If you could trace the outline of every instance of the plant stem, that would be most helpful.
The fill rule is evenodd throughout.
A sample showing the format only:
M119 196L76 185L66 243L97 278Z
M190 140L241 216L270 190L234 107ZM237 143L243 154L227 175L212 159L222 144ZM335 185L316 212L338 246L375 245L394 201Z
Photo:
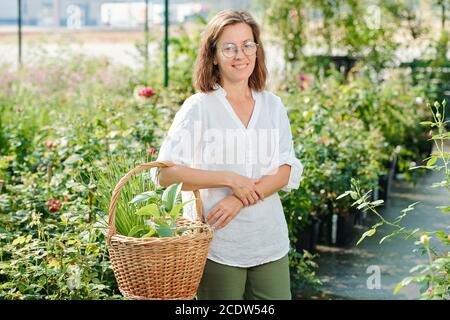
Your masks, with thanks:
M425 247L426 247L428 259L429 260L430 270L431 282L429 287L433 288L433 278L434 280L433 264L432 266L433 261L430 250L429 245L428 243Z

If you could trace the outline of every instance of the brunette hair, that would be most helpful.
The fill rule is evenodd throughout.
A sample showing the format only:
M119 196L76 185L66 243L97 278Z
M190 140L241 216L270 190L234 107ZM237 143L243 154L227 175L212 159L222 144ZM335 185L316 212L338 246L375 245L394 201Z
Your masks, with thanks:
M245 23L251 27L255 42L259 44L257 49L255 67L249 79L249 87L257 91L262 91L265 87L267 75L267 69L265 63L265 53L260 38L260 30L259 26L252 16L246 11L228 9L220 12L210 20L202 34L199 50L194 69L193 78L193 84L196 90L206 93L216 89L216 85L220 83L221 78L218 65L214 65L213 61L215 57L217 40L218 40L226 26L241 23Z

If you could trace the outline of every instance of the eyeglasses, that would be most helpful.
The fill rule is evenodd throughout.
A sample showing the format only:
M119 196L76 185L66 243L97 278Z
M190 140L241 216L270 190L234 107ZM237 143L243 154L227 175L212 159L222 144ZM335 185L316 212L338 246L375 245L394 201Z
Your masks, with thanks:
M226 43L222 45L221 50L224 57L228 58L232 58L236 56L238 52L238 48L236 44L232 43ZM246 56L251 56L255 54L256 54L259 44L256 43L251 41L248 41L241 46L241 48L243 52Z

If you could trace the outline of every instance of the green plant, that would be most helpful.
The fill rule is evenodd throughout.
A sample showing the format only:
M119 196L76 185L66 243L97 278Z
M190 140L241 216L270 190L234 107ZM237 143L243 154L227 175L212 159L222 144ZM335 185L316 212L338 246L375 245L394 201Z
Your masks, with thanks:
M183 203L178 203L182 184L174 184L164 189L157 187L151 177L150 172L144 172L132 178L121 188L119 200L116 205L115 225L118 233L122 235L139 238L154 237L169 237L181 234L192 228L177 228L176 222L180 215L181 210L186 204L195 200L195 198ZM94 185L96 189L96 198L98 202L98 206L102 212L101 216L106 216L109 211L109 207L111 198L111 190L113 190L117 182L127 173L136 166L137 161L126 160L120 157L109 157L105 168L94 170L90 177L90 185ZM139 159L143 159L142 155Z
M139 216L147 217L150 218L143 223L135 226L129 231L128 236L145 238L157 236L162 237L172 237L183 233L197 226L193 225L192 227L177 227L177 221L180 216L180 210L187 204L196 200L194 199L181 203L176 203L182 187L182 183L169 185L164 191L161 198L153 191L147 191L138 195L131 200L129 204L134 204L146 201L151 203L137 210L135 214Z
M351 204L364 211L371 211L379 220L372 228L364 233L357 243L357 245L365 239L374 235L379 227L386 225L393 229L393 231L381 239L380 244L389 239L398 236L403 236L405 240L411 239L415 239L415 243L418 247L417 251L427 256L428 264L419 264L410 270L411 273L418 272L419 274L404 278L394 289L395 294L402 288L412 282L417 283L421 286L422 298L433 299L450 299L450 256L447 251L450 245L450 236L444 231L423 231L419 228L412 230L402 225L401 222L408 213L414 209L418 202L413 203L406 208L402 210L400 215L393 221L388 221L379 214L375 208L383 204L383 200L369 201L369 195L371 191L363 192L357 180L352 178L352 188L339 196L337 200L349 196L355 201ZM427 121L421 122L422 125L429 126L433 129L438 129L432 135L431 139L435 142L437 152L433 152L427 159L426 165L411 167L410 170L421 168L438 171L444 170L444 180L432 185L433 188L441 187L450 191L450 152L444 151L444 144L446 140L450 140L450 135L446 130L445 112L446 102L442 101L442 114L440 113L441 107L437 101L433 107L429 106L433 116L433 121ZM447 250L440 250L432 247L430 234L435 236ZM450 213L450 205L437 207L445 214ZM437 160L441 160L442 164L438 164ZM417 234L421 231L420 236Z
M313 261L319 256L316 254L312 254L305 250L301 253L294 250L291 250L289 257L290 263L290 267L293 272L291 274L292 280L292 289L298 292L307 289L314 291L318 289L323 283L317 278L316 274L316 270L319 266Z
M283 1L271 0L265 12L268 19L268 23L272 27L272 31L275 31L277 35L282 35L279 39L282 44L284 52L284 60L287 62L286 67L292 68L296 61L298 61L303 55L303 49L306 43L305 29L307 16L305 10L307 4L305 0L293 0ZM286 75L288 70L285 70Z

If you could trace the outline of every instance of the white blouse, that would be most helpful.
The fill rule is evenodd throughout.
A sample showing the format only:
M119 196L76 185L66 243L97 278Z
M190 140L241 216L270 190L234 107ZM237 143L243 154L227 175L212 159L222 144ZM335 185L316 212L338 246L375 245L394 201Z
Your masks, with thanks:
M166 160L194 168L209 170L232 171L251 178L259 178L272 172L284 164L289 164L291 168L289 183L281 190L288 191L298 188L302 177L303 166L295 155L290 125L286 109L279 97L267 91L259 92L252 90L252 95L255 103L252 115L247 127L241 121L226 98L226 91L218 85L215 91L208 93L197 93L188 98L177 113L165 139L162 144L156 161ZM288 253L290 247L287 225L278 192L253 205L242 208L238 215L223 228L215 230L209 253L207 258L222 264L240 267L251 267L280 259ZM232 193L231 188L200 189L204 218L220 200ZM195 203L191 202L183 208L183 216L195 220ZM193 191L182 191L182 202L188 201L194 197ZM155 167L152 172L153 180L158 183L156 176L157 171Z

